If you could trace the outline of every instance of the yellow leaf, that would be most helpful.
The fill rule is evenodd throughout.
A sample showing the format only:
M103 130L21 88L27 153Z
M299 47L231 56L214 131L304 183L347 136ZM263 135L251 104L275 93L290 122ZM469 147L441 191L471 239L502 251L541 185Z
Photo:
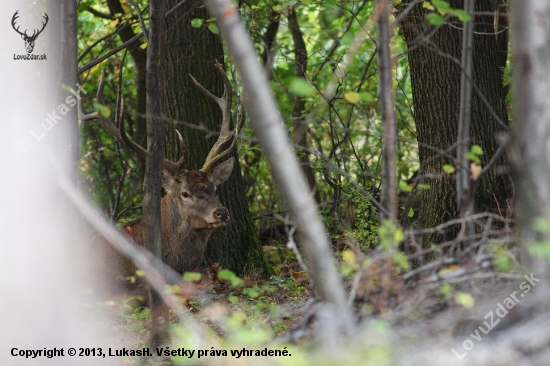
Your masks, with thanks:
M356 104L359 102L360 98L360 97L359 93L355 92L348 92L344 94L344 100L348 103L352 104Z
M461 268L460 267L460 266L456 264L452 264L438 271L439 274L442 274L455 271Z
M475 302L474 298L469 294L468 293L458 292L455 296L455 302L460 305L467 309L471 309L474 306Z
M394 240L397 244L398 243L402 242L405 238L403 231L401 229L397 229L394 234Z
M473 180L477 180L482 170L482 167L472 162L470 165L471 175L471 176Z
M343 260L348 264L352 265L356 263L355 255L350 249L343 251L342 256Z

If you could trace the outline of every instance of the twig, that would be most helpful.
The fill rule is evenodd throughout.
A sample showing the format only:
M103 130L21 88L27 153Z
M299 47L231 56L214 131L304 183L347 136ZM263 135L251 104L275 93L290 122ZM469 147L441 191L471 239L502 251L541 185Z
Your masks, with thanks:
M133 37L129 40L118 47L110 51L106 54L87 64L79 68L77 72L78 75L85 71L102 62L111 56L115 54L129 46L141 38L144 34L144 32L140 32L140 33ZM165 13L165 18L166 17L172 14L182 5L189 0L184 0L179 3L170 10Z
M139 20L144 34L147 42L149 40L148 31L148 30L145 25L145 24L141 10L137 4L132 0L128 0L128 1L136 10L137 11Z
M118 181L116 193L115 198L115 202L111 214L111 220L116 224L115 218L119 217L117 213L120 201L124 180L125 182L126 174L125 164L122 158L120 148L120 142L115 138L115 148L117 155L118 160L122 171L120 177ZM124 112L123 108L122 93L123 67L127 53L127 49L123 56L120 69L119 70L119 75L117 95L117 101L121 101L116 106L117 110L115 124L118 126L125 121L123 121Z

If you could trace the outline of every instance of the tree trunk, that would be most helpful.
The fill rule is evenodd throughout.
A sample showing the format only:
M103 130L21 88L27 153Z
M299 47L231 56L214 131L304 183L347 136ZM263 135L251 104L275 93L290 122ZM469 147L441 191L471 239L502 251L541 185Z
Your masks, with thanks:
M460 66L462 31L462 23L452 17L436 31L426 20L426 9L416 4L401 25L401 31L407 44L414 105L414 116L419 147L420 171L421 182L429 184L431 188L421 191L421 201L425 203L420 207L418 223L420 227L433 227L457 216L455 177L443 175L443 164L454 164L460 101ZM471 143L480 145L484 153L481 157L481 163L485 167L499 146L495 139L496 132L507 130L508 123L499 57L492 16L486 15L494 10L491 0L476 1L476 12L485 12L475 18L473 61L473 77L474 89L472 97ZM508 175L504 173L502 168L507 162L501 157L495 167L479 183L475 197L475 210L488 211L504 215L512 192L511 184ZM454 237L459 227L454 227L444 236L429 238L437 242ZM453 0L449 4L454 8L462 8L463 1ZM402 6L406 7L411 1L403 1ZM486 99L488 106L483 102L480 93Z
M200 169L210 149L218 137L217 133L221 124L221 112L217 104L205 96L191 81L189 74L193 75L202 85L217 96L223 95L223 80L214 66L215 59L223 63L224 55L220 36L212 33L206 26L194 29L191 25L191 19L210 19L201 1L194 0L185 4L166 20L166 47L164 71L165 79L165 104L168 121L178 121L177 125L167 123L167 157L176 160L181 152L173 128L178 128L186 141L188 160L186 168L191 169ZM219 186L218 193L221 202L230 212L232 222L224 229L218 230L211 236L205 256L204 264L209 265L217 262L240 275L267 275L270 271L247 206L240 166L237 163L229 180ZM170 0L165 8L170 9L180 1ZM230 154L238 159L237 150ZM186 125L192 123L193 129ZM198 125L205 129L197 129Z
M165 28L164 16L165 12L163 0L149 1L150 26L147 53L147 67L146 84L147 96L146 100L147 120L147 152L144 183L143 212L142 222L143 228L142 234L144 246L152 252L156 258L162 258L161 219L161 186L163 171L164 148L165 144L164 109L162 91L162 63L165 49L163 45ZM149 287L149 299L152 312L152 329L149 344L151 349L156 347L162 343L167 335L168 319L168 313L163 309L161 295Z
M517 1L511 1L513 19L512 38L514 66L513 84L514 88L514 119L522 122L514 124L514 142L510 153L513 170L514 181L517 185L517 197L516 202L521 248L520 258L523 265L536 273L548 273L548 243L550 239L550 233L547 229L550 221L550 197L548 187L550 179L550 159L548 155L550 132L550 107L548 103L548 94L550 90L548 75L550 71L550 37L547 31L550 23L547 16L539 16L549 14L550 8L549 2L533 1Z

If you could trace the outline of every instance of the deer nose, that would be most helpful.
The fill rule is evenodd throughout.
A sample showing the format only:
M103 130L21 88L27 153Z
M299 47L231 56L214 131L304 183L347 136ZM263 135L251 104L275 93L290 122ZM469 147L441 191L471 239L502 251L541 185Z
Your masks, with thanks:
M222 222L225 222L229 220L229 214L226 208L223 209L219 209L214 212L214 214L215 218Z

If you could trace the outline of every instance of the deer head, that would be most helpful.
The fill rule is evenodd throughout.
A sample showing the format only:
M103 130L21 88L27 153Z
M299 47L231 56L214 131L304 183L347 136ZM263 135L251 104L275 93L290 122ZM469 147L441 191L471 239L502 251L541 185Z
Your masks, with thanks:
M23 32L19 31L19 25L16 29L16 23L15 25L16 20L19 16L17 10L13 15L11 23L14 30L21 35L22 38L25 42L25 46L27 53L32 53L34 48L35 42L38 36L45 28L47 24L49 19L48 15L45 12L43 16L44 19L41 30L35 29L30 37L27 33L27 29Z
M162 258L164 262L180 273L194 269L202 262L208 238L214 230L226 226L230 220L229 212L219 201L216 195L216 186L227 180L233 170L234 157L218 165L220 161L230 153L236 143L236 138L241 126L241 122L236 126L234 134L230 129L232 88L221 64L217 63L216 66L224 78L224 96L217 97L210 93L191 76L192 80L203 93L217 102L221 109L223 118L219 138L212 148L200 170L184 170L185 160L184 154L176 163L165 158L163 162L164 171L162 184L166 193L161 202L162 250ZM120 109L117 116L118 126L109 119L101 115L98 111L88 114L83 114L81 102L79 100L79 118L83 121L99 119L115 137L144 160L146 156L146 150L129 138L125 132L122 116L125 101L119 96ZM124 230L139 244L143 246L141 218L124 226ZM126 261L117 261L124 275L133 275L133 266ZM103 104L104 73L102 73L97 95L97 102ZM176 130L182 151L186 148L181 134ZM222 149L230 143L229 147Z

